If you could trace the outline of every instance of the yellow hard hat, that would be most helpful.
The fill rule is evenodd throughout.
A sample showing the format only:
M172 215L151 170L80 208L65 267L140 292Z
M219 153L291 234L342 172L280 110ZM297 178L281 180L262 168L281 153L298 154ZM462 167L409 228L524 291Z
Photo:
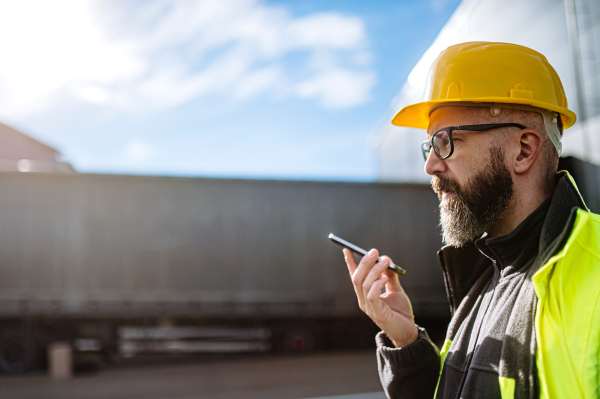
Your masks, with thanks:
M430 69L425 92L427 101L407 106L401 109L392 120L393 125L427 129L429 124L429 116L434 109L447 103L497 103L526 105L560 113L564 129L571 127L576 121L576 114L568 109L567 99L561 82L556 72L543 55L529 48L515 44L486 42L469 42L451 46L439 54Z

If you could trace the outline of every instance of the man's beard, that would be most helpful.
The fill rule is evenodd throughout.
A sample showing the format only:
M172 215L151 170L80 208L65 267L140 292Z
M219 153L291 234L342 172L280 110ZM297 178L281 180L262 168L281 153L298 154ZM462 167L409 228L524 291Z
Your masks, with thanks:
M469 179L462 189L456 182L439 175L433 177L431 183L440 200L440 221L444 242L454 247L459 247L482 236L497 220L499 215L505 210L513 196L513 183L511 175L505 164L504 149L499 146L494 146L490 152L491 158L488 166ZM443 191L451 191L456 195L442 200Z

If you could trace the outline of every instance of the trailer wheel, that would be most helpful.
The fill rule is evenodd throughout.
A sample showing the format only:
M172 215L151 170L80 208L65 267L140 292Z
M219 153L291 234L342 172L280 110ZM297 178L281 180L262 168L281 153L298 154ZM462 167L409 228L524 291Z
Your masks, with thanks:
M283 335L281 341L281 346L284 352L293 353L298 353L309 352L317 349L317 338L316 333L312 329L301 327L295 327L287 330Z
M27 337L28 336L19 330L10 330L0 334L0 370L10 373L17 373L26 371L32 368L36 350L34 340Z

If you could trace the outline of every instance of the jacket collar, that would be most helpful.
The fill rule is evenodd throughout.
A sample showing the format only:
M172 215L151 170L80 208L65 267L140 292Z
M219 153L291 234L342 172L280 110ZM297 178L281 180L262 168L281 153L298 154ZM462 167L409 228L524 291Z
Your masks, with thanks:
M572 225L569 221L573 208L587 209L573 179L565 170L557 174L558 183L555 192L549 199L550 203L542 227L539 240L539 255L547 259L560 250L568 238ZM477 247L474 241L459 248L445 246L437 253L443 270L449 302L452 314L476 282L493 264L492 260L483 254ZM494 238L494 240L501 240L513 234L511 231L508 235Z
M534 211L528 216L510 233L502 236L494 237L485 237L475 240L475 245L482 254L494 261L496 267L504 275L515 273L527 265L529 260L536 258L540 250L539 245L541 234L550 205L552 198L552 194Z

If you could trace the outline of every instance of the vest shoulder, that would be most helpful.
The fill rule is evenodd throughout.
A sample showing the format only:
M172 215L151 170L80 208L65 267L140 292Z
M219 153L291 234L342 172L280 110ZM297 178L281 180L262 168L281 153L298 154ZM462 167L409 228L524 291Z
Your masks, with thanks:
M545 287L551 280L555 283L562 284L576 284L580 282L586 282L600 285L600 215L594 214L586 210L578 209L574 223L564 246L553 256L534 274L533 279L538 296L544 295Z
M567 244L576 244L572 249L578 252L580 251L589 252L592 256L596 258L596 262L600 262L600 215L581 209L577 210L577 217Z

